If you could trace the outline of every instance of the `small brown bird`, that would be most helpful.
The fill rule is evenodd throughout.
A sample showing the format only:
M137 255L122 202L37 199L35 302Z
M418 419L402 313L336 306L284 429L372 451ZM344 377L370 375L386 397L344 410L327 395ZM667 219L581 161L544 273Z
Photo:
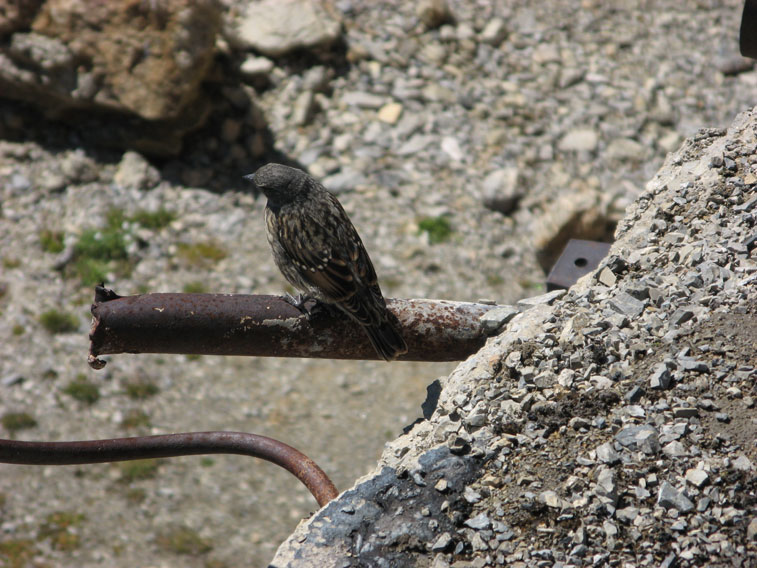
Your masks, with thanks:
M275 262L287 280L304 294L296 303L299 308L308 297L335 306L363 327L378 355L389 362L407 351L407 346L400 332L396 317L388 311L372 263L356 230L336 197L305 172L292 167L271 163L245 177L267 196L268 200L265 211L268 241L271 246Z

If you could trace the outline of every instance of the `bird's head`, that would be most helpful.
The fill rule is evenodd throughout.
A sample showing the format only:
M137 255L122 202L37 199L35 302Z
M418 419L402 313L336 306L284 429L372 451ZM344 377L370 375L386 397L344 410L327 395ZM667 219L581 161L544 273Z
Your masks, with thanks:
M309 176L301 170L276 163L270 163L258 169L255 173L243 177L250 181L261 191L266 195L269 201L277 205L283 205L307 194L309 190Z

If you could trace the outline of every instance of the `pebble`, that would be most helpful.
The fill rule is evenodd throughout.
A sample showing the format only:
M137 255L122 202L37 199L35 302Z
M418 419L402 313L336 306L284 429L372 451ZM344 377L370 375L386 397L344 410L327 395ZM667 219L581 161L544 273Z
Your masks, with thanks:
M709 474L705 471L701 469L697 468L691 468L686 471L685 477L686 481L690 483L696 487L701 489L705 485L709 482Z
M392 102L384 105L378 110L377 117L381 121L391 125L396 124L402 114L403 108L402 104L396 102Z
M433 29L452 21L454 17L447 0L422 0L417 3L416 10L416 15L421 22L429 28Z
M484 28L480 33L479 38L482 43L497 46L504 40L507 34L507 29L505 21L501 18L496 17L489 20Z
M662 452L666 455L672 458L676 458L684 456L688 453L685 446L680 442L675 440L668 443L662 447Z
M442 551L447 549L453 541L452 536L449 532L444 532L435 540L431 546L431 551Z
M611 160L626 161L634 161L638 162L643 160L647 151L644 145L632 139L624 138L611 141L606 150L607 158Z
M541 305L547 305L564 295L568 291L564 290L554 290L554 291L543 294L522 299L517 302L517 305L526 308Z
M273 70L274 66L273 61L265 57L259 56L247 56L240 66L240 72L245 75L252 77L264 75L268 75Z
M484 513L480 513L474 517L467 520L463 524L466 526L478 530L484 530L490 528L491 522L487 515Z
M608 442L597 447L596 451L597 457L601 462L609 465L613 465L620 462L620 455L615 450L610 442Z
M523 196L523 190L520 184L521 173L517 167L509 167L494 170L485 177L482 184L482 192L483 202L485 206L504 215L511 213L516 207L519 201Z
M605 267L598 273L598 281L602 284L608 287L613 287L617 281L617 278L613 272L609 267Z
M368 109L381 109L386 103L385 97L362 91L353 91L351 92L347 92L342 95L341 100L345 105Z
M691 407L673 407L673 415L677 418L689 418L698 416L699 413L697 408Z
M567 132L560 141L557 147L564 152L593 152L597 147L599 139L598 133L594 129L580 128Z
M751 461L746 456L742 454L735 459L732 463L733 467L738 470L747 472L753 470L753 465Z
M161 178L160 174L157 169L153 166L139 153L132 151L127 151L123 155L114 175L114 181L123 187L141 189L143 190L152 188L158 184Z
M751 519L748 525L746 533L747 539L752 540L757 540L757 516Z
M669 482L665 481L661 485L658 493L657 504L667 509L673 508L681 512L686 513L694 509L694 505L689 498L685 496L682 492L674 488Z
M611 300L609 305L618 312L629 317L636 317L641 314L644 309L644 302L638 300L629 294L624 292L618 294Z
M480 320L484 329L487 334L493 334L497 332L518 314L520 313L520 309L514 306L498 306L498 307L488 311L481 316Z
M672 381L672 377L667 367L664 363L660 363L655 366L654 370L649 379L649 384L652 389L668 389L671 385Z

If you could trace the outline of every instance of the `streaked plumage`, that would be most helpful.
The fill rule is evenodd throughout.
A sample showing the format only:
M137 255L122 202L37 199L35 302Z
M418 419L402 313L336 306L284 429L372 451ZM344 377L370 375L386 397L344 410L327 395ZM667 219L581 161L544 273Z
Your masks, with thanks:
M265 212L268 240L271 246L275 262L287 280L306 295L335 306L362 325L378 354L389 362L408 349L399 331L397 319L388 311L371 261L358 234L338 200L319 183L303 171L279 164L267 164L248 177L268 198Z

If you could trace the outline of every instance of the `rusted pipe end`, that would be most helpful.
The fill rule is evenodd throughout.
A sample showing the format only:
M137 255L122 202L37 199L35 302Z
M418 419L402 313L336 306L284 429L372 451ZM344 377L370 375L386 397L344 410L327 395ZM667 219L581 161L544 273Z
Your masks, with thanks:
M90 352L87 359L89 366L95 370L99 370L105 367L106 361L100 359L95 355L100 352L104 341L105 329L99 326L99 318L97 314L97 307L103 303L121 298L121 297L111 290L104 287L101 283L95 287L95 293L94 302L91 306L91 312L93 316L89 335L90 343Z

